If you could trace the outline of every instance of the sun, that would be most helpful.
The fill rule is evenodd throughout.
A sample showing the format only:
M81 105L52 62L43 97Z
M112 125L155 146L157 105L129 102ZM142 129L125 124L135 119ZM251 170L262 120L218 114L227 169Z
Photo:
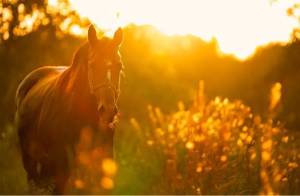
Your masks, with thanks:
M241 59L245 59L251 55L257 47L272 42L289 42L292 30L298 25L297 21L287 15L286 12L287 8L293 4L296 0L283 0L279 1L261 0L164 0L70 0L72 5L82 16L86 16L93 22L108 32L112 32L119 26L125 26L131 23L140 24L149 24L155 26L164 33L171 35L178 34L182 35L187 34L192 34L200 37L205 40L216 38L218 41L220 49L223 53L232 54Z

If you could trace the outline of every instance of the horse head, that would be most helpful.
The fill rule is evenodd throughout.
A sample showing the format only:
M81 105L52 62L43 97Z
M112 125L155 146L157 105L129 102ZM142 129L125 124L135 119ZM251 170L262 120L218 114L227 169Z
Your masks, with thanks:
M118 98L120 93L120 79L122 74L123 66L120 55L119 51L119 47L122 41L122 29L120 28L115 32L113 38L103 37L100 39L98 39L95 28L91 25L88 31L88 42L89 46L88 59L88 78L89 86L91 94L95 96L97 104L97 108L100 115L99 120L99 124L101 128L108 129L112 129L114 124L115 117L118 112L117 105Z

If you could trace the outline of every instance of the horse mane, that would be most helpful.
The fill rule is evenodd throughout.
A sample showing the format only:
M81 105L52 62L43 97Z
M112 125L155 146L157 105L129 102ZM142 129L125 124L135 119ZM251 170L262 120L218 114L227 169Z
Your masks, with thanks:
M58 79L55 84L58 88L56 89L63 89L66 91L64 92L69 92L74 91L74 88L79 85L75 84L76 80L80 80L81 76L85 73L85 69L87 61L89 44L87 42L80 46L74 54L71 65L56 79ZM56 67L56 69L54 69L50 67L41 67L28 74L26 77L21 83L18 87L17 92L16 90L15 100L17 107L20 103L19 102L23 99L31 88L42 78L43 78L52 73L56 74L59 68L60 67ZM81 81L77 81L82 83L82 78Z
M44 107L42 108L42 112L40 115L41 119L43 119L45 115L49 115L48 111L54 110L57 111L61 110L59 108L55 109L48 107L61 107L61 105L57 104L53 106L51 103L53 102L62 103L66 103L65 108L66 111L70 111L72 107L71 103L77 102L82 99L87 98L85 97L90 95L86 93L90 92L89 91L87 79L87 72L88 48L89 46L87 42L77 49L73 56L72 63L62 72L55 75L52 79L48 77L42 82L48 82L49 85L47 86L50 90L47 91L48 95L47 99L44 99L43 102ZM50 67L50 69L57 70L53 67ZM53 80L49 82L49 80Z
M82 83L82 74L86 73L86 66L88 59L88 49L89 45L87 41L77 49L73 56L72 62L68 69L61 75L59 80L56 85L57 85L64 88L66 92L69 92L74 91L74 88ZM76 82L80 82L77 85Z
M73 57L73 58L71 66L74 67L79 66L86 63L88 59L87 58L88 54L88 50L89 46L88 42L87 42L83 44L75 53Z

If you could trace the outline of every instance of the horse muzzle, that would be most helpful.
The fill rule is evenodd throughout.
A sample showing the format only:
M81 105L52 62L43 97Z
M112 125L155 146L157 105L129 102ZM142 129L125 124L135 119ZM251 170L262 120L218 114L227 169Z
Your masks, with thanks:
M107 130L113 130L117 124L119 115L117 106L106 106L104 105L98 110L99 114L99 124L100 128Z

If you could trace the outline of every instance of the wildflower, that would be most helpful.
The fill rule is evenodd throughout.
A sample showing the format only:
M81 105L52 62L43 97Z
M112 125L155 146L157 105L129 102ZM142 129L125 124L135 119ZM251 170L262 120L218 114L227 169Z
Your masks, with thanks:
M178 103L178 107L179 111L184 111L185 109L184 103L181 101L179 102Z
M247 136L248 135L244 133L240 133L240 138L243 140L245 140Z
M256 158L256 154L257 153L253 152L250 157L250 160L254 160Z
M251 136L247 136L246 141L249 145L251 143L253 138Z
M270 139L268 140L264 142L263 141L262 148L263 150L267 150L270 151L272 147L272 140Z
M196 172L201 173L203 170L202 164L198 163L197 165Z
M112 179L108 177L103 177L101 180L101 186L105 189L112 189L114 187L114 183Z
M195 142L199 142L199 143L205 140L206 137L202 134L198 135L194 135L196 136L194 138Z
M223 137L225 141L228 141L229 140L231 136L231 132L229 131L224 131L223 133Z
M220 158L221 162L226 162L227 160L227 156L226 155L222 155Z
M147 145L152 146L154 142L152 141L154 140L148 140L147 143Z
M238 139L237 144L240 148L241 147L243 146L243 143L241 139Z
M186 148L190 150L192 150L194 147L194 143L189 141L189 142L186 143Z
M262 154L262 160L267 162L267 161L271 160L271 156L269 152L265 151L263 151Z
M102 169L105 174L109 176L111 176L115 175L115 174L117 170L117 166L115 162L111 159L104 159L102 162Z
M82 180L80 179L76 179L74 182L74 186L78 189L80 189L84 188L84 184Z
M282 138L282 142L287 143L289 139L289 138L290 137L286 136Z
M130 121L131 125L136 129L134 130L140 130L140 126L138 122L135 118L131 118Z
M281 83L277 82L278 83L275 83L271 89L270 96L270 101L269 110L271 111L277 106L280 101L281 97L281 91L282 87Z
M293 169L298 167L298 164L295 162L290 162L289 164L288 162L288 167L289 167Z

